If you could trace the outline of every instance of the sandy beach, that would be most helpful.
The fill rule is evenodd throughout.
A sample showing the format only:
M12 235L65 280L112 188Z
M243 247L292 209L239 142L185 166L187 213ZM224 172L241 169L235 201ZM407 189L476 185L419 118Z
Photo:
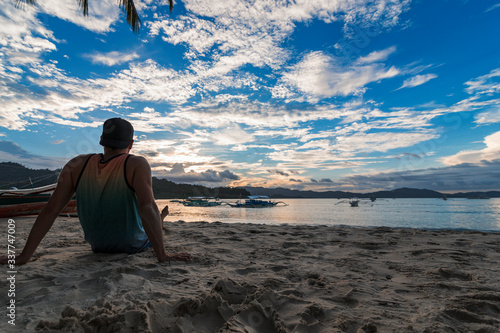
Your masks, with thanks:
M25 266L18 266L15 283L16 327L8 324L9 318L4 314L0 323L0 332L60 331L83 332L419 332L500 332L500 234L494 233L379 228L238 224L196 222L192 223L177 222L164 224L167 250L171 252L190 252L195 258L189 263L158 264L151 249L139 254L93 254L84 239L77 218L59 217L37 251L33 260ZM34 221L33 217L20 218L16 220L16 248L21 248ZM1 219L0 224L3 236L2 253L7 251L7 219ZM3 283L2 304L8 304L7 283ZM8 268L2 266L2 281L6 279Z

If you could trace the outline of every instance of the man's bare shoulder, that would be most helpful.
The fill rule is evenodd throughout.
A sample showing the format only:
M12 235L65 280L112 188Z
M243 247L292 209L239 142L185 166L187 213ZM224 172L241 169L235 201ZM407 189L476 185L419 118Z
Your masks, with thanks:
M129 155L127 162L126 168L127 178L133 189L138 193L139 190L145 186L147 188L151 186L151 168L148 162L144 157L133 155Z
M91 156L96 154L83 154L75 157L74 157L66 163L65 168L67 168L70 170L81 169Z
M144 157L135 155L129 155L129 157L127 163L127 167L129 166L132 168L148 168L149 170L150 166L149 163Z

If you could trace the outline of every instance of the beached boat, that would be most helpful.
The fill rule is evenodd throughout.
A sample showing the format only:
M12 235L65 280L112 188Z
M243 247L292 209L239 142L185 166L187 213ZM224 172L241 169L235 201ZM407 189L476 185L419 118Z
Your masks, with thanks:
M10 218L18 216L38 215L43 209L46 206L47 202L33 202L29 203L9 205L0 206L0 218ZM68 214L72 216L76 215L76 200L71 200L65 207L60 214Z
M352 198L349 200L349 204L352 206L350 207L358 207L359 205L360 200L357 198Z
M247 197L249 198L244 201L239 200L238 202L234 203L226 203L230 206L236 208L257 208L274 207L279 205L280 204L284 205L282 206L287 206L287 204L281 201L277 201L269 200L269 197L265 196L249 196Z
M38 215L46 205L52 193L56 187L56 184L52 184L46 186L30 189L17 189L13 188L6 190L0 190L0 218L8 218L17 216ZM68 214L76 214L76 200L71 200L61 213Z
M188 198L179 202L185 206L207 207L218 206L222 204L217 198L215 198L209 197L211 198L203 197L188 197Z
M11 188L7 190L0 190L0 206L7 205L11 205L27 203L40 202L47 202L49 199L51 194L56 187L56 184L52 184L45 186L36 188L28 189L23 189Z

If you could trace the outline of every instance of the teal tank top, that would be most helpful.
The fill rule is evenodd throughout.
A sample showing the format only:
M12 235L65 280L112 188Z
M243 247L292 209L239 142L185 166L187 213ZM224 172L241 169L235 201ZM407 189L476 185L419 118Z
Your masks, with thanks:
M119 253L117 252L134 253L140 252L149 245L148 238L144 230L139 214L137 196L128 183L125 174L126 162L130 154L118 155L103 163L101 153L90 156L80 175L76 188L77 212L86 240L91 245L93 252Z

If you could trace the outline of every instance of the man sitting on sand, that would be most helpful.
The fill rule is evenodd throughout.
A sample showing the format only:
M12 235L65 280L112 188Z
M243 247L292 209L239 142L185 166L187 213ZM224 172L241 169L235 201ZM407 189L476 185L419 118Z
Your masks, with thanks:
M61 171L56 188L47 204L37 218L31 230L22 253L16 257L16 266L27 263L44 237L50 229L57 217L76 192L78 216L85 235L85 240L90 244L93 251L103 253L138 253L151 246L159 262L179 260L184 261L190 260L191 256L186 253L167 254L163 240L162 220L168 213L168 206L163 210L161 216L153 197L151 169L146 159L129 154L133 144L133 126L127 121L120 118L113 118L105 121L100 143L104 148L104 154L91 154L78 156L69 161ZM0 263L6 264L8 257L0 257Z

